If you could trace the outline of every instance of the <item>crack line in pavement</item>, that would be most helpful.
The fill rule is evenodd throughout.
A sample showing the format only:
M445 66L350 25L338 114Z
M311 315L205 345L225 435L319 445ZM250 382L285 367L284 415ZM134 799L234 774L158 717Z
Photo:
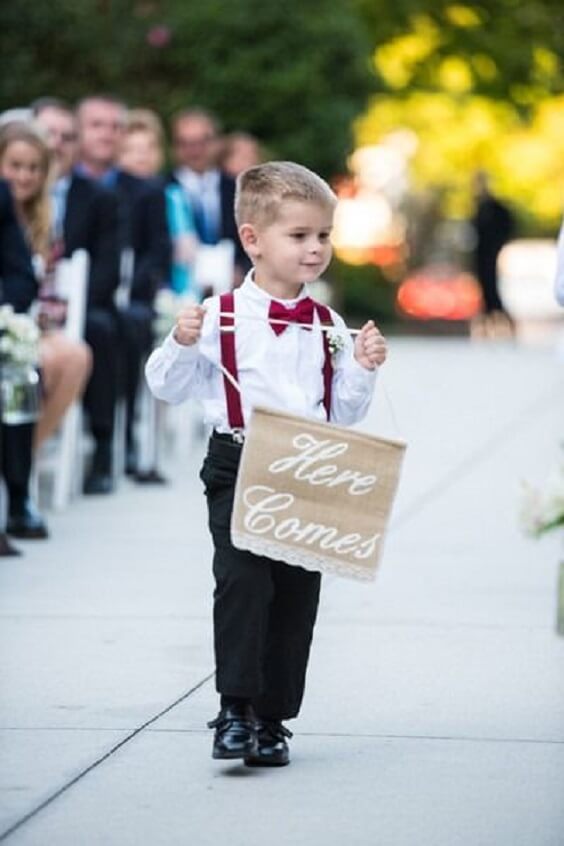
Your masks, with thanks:
M130 733L106 753L100 757L35 807L3 832L0 833L0 842L5 840L66 792L102 763L112 756L121 748L147 728L188 698L202 687L215 675L215 670L202 679L193 687L165 708Z
M411 741L418 740L475 743L506 743L538 745L564 745L564 740L549 738L516 738L468 736L419 735L401 734L366 733L342 732L321 732L293 731L293 737L332 738L387 739ZM205 734L205 730L200 729L156 728L148 731L155 734L192 734L196 735Z
M394 531L405 523L422 510L432 501L440 497L447 489L467 475L482 461L490 456L492 449L512 439L533 414L539 412L539 407L546 405L551 408L557 387L555 384L550 390L543 393L524 408L523 412L516 418L510 420L489 438L479 447L448 472L433 485L417 497L398 514L397 518L391 521L389 532Z

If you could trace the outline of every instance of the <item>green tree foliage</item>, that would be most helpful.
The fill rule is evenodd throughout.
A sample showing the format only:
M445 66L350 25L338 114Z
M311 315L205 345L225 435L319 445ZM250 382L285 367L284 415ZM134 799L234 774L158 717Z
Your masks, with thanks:
M380 77L380 86L400 93L400 89L438 90L442 88L445 63L461 59L469 69L469 86L477 93L510 101L520 108L526 108L547 93L558 94L564 90L561 61L564 54L564 5L561 0L423 0L396 0L392 8L386 0L355 0L356 7L362 15L377 47L393 42L425 23L428 31L434 31L432 48L415 57L404 84L392 85L383 73Z
M130 104L152 106L166 119L177 109L198 103L218 113L227 130L243 129L257 135L277 156L296 158L328 175L340 169L351 143L350 128L375 86L371 58L372 46L356 9L346 0L318 0L312 5L299 0L205 0L53 0L47 4L31 0L3 3L0 12L0 53L4 70L0 79L0 109L26 104L38 96L55 95L74 100L95 91L111 91L124 97Z

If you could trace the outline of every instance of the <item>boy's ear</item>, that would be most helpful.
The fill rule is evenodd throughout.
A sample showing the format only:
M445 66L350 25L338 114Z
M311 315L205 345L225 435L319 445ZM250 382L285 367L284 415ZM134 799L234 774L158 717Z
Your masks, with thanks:
M257 231L253 225L249 223L244 223L239 228L239 235L243 248L250 258L257 258L260 254L258 243L258 235Z

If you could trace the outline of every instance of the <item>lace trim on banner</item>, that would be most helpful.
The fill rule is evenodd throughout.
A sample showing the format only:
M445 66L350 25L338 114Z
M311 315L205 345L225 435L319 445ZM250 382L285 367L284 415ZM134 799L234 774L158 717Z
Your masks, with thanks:
M284 562L294 566L299 566L310 571L331 574L363 581L374 581L376 574L376 564L369 567L356 564L321 555L314 552L306 552L273 540L232 531L232 544L239 549L249 551L257 555Z

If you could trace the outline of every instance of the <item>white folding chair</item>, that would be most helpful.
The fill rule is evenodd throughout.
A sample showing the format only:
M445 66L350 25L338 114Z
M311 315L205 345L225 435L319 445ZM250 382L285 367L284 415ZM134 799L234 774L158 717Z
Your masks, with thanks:
M139 401L139 416L138 439L139 446L138 469L139 476L147 476L152 473L157 472L164 421L165 405L154 397L149 389L145 379L143 377Z
M82 407L80 401L76 401L69 407L61 424L52 460L45 456L40 456L39 464L35 469L35 488L38 484L37 475L48 469L52 469L54 478L52 500L52 507L56 510L64 510L72 497L82 491L83 473L83 424ZM56 270L55 287L56 293L67 301L67 315L64 330L66 337L78 341L83 340L85 320L89 264L89 256L85 250L76 250L70 258L60 260Z
M125 473L126 455L125 447L127 418L127 405L125 396L118 394L114 419L114 431L112 449L112 458L113 474L115 483ZM134 248L128 247L121 250L120 263L120 283L114 297L115 305L119 308L125 308L130 304L135 262Z
M234 244L232 240L224 239L214 245L199 245L196 253L194 265L194 279L196 287L200 290L212 289L214 294L221 294L231 290L233 282L234 260Z

